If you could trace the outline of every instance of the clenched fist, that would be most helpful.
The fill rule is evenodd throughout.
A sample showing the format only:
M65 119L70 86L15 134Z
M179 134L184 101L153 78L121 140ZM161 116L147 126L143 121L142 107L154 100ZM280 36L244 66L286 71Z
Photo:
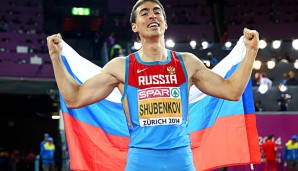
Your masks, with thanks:
M246 47L251 49L258 50L259 48L259 34L256 30L252 30L245 28L244 28L243 32L244 38L244 42Z
M62 48L62 38L60 34L60 33L56 34L55 34L47 37L47 44L49 52L50 58L51 56L51 59L57 58L61 56Z

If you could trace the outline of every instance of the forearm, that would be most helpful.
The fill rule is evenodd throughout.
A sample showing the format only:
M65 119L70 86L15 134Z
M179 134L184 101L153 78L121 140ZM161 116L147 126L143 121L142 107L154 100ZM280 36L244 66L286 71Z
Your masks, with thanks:
M77 97L78 87L80 86L73 78L69 73L64 65L60 55L59 57L55 57L51 56L54 73L55 77L59 90L62 95L63 99L65 100L66 104L75 101L76 97Z
M246 53L246 54L239 67L235 72L228 80L229 81L233 91L234 91L235 95L240 97L243 93L246 87L251 76L252 71L254 62L258 51L258 49L247 48Z
M61 58L62 48L63 50L62 38L60 34L58 33L47 37L47 42L49 53L52 63L57 84L60 92L65 101L67 106L68 106L68 104L74 105L77 101L77 95L79 91L80 84L75 81L69 73L66 68Z

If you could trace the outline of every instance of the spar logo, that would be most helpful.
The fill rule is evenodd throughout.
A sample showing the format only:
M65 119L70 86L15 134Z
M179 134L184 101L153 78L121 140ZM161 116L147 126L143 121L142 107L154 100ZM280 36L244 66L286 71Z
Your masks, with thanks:
M179 93L180 95L179 90L178 88L173 88L172 87L171 92L172 97L176 98L179 97Z
M180 88L174 87L152 87L154 88L150 88L138 90L138 100L152 99L155 98L180 98Z

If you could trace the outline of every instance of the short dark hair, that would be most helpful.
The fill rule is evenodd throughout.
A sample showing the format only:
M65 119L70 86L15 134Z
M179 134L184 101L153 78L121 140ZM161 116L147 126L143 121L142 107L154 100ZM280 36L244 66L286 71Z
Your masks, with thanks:
M267 136L267 139L273 139L274 135L272 134L271 134Z
M136 15L135 13L136 9L144 3L147 2L152 2L158 4L162 10L163 15L166 21L166 16L165 11L163 6L160 2L159 0L138 0L133 7L130 15L130 24L132 24L136 22ZM140 40L140 38L137 33L138 40Z

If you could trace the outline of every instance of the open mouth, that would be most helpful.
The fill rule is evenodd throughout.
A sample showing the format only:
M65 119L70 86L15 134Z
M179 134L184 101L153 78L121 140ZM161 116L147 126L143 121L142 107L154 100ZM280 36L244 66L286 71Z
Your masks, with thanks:
M160 24L156 23L151 23L146 27L149 28L155 28L160 26Z

